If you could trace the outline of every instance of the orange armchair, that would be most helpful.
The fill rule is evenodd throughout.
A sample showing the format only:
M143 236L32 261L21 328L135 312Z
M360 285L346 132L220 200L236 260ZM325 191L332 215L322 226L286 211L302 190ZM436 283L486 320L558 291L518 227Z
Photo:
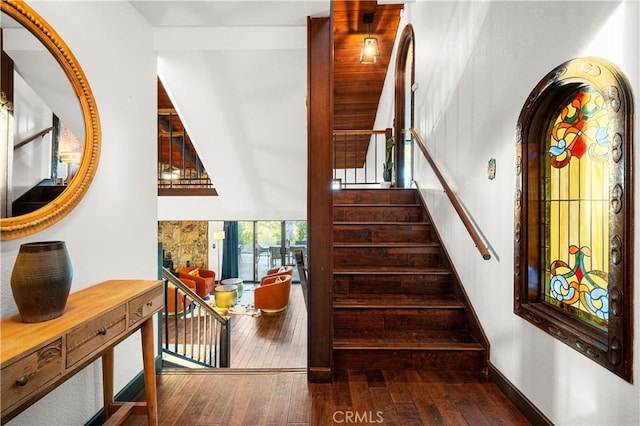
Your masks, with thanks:
M215 288L215 273L214 271L201 268L191 267L180 268L178 272L178 278L182 279L193 280L196 284L196 293L205 300Z
M291 286L292 276L288 275L281 275L283 276L273 275L275 276L265 277L261 281L261 285L254 290L254 305L256 309L260 309L264 312L269 313L279 312L285 310L288 304Z
M293 267L291 266L282 266L282 267L270 269L268 270L267 271L265 276L261 278L261 286L263 282L263 280L264 280L269 277L279 276L283 276L287 275L292 277L293 275Z
M188 295L185 299L184 293L178 290L173 284L169 283L167 287L167 305L166 312L169 314L182 313L185 309L191 305L192 300ZM186 279L180 279L181 283L182 282L193 291L196 292L196 283L194 280ZM177 296L177 302L175 301Z

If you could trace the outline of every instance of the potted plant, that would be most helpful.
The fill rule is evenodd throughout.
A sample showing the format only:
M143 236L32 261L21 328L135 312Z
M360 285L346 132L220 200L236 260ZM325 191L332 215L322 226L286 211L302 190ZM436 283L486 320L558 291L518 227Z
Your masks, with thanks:
M384 182L388 182L390 186L392 178L393 165L392 157L392 153L394 145L394 138L392 137L386 140L385 151L385 161L383 164L383 178Z

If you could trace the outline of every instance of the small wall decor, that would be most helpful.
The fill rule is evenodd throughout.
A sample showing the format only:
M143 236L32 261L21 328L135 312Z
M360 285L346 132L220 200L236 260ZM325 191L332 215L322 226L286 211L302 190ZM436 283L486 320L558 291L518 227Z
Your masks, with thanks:
M492 180L495 178L496 170L496 160L493 158L491 158L488 163L488 170L487 168L488 177L491 181Z

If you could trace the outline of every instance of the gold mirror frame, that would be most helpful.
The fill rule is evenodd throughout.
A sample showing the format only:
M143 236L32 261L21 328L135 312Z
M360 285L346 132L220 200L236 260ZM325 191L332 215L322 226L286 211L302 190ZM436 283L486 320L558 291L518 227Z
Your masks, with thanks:
M52 226L72 211L86 193L95 175L99 159L101 140L101 132L98 112L93 95L84 73L69 48L52 27L36 12L22 1L10 0L3 0L0 4L2 12L6 13L26 28L40 41L55 58L67 76L80 103L85 123L85 145L80 165L76 175L62 194L42 208L21 216L0 219L0 231L2 240L9 240L27 236Z

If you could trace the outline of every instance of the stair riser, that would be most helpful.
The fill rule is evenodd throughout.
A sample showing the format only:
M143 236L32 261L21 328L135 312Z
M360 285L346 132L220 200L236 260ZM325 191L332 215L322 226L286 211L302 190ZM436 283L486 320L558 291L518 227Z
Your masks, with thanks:
M402 275L398 274L390 275L364 275L334 275L334 293L339 295L368 294L396 294L429 295L441 295L448 294L451 290L451 275Z
M435 242L431 225L426 224L412 225L376 225L366 224L364 225L335 225L333 233L333 242L370 243L401 242Z
M400 206L396 207L386 206L365 206L361 207L349 206L333 206L333 220L339 222L419 222L423 221L422 209L418 206Z
M333 252L334 258L333 265L337 268L379 267L379 268L399 266L409 267L437 267L442 265L442 261L440 252L438 248L428 247L334 247Z
M469 351L441 350L435 351L423 350L334 350L334 366L335 370L356 369L416 369L432 371L482 371L484 367L484 351Z
M469 325L468 311L452 293L458 294L456 276L448 269L437 235L415 190L387 190L344 190L334 192L333 265L333 336L334 342L333 357L335 370L352 369L401 369L482 371L486 369L486 351L481 348L472 332L475 328Z
M344 309L334 309L334 329L337 335L341 329L347 330L366 331L396 330L400 331L417 330L421 331L430 330L460 330L465 328L465 318L463 309L371 309L364 308Z
M357 190L344 190L333 192L333 204L374 204L407 204L416 203L415 191L411 190L404 190L392 189L386 190L382 189L366 190L359 189Z

